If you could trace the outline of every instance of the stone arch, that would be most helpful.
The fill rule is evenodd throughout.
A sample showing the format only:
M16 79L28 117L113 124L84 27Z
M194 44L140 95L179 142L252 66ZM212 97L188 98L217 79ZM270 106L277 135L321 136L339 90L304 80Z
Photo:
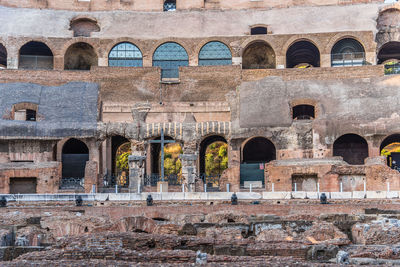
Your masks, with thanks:
M113 46L110 50L108 54L108 66L127 67L143 67L143 55L140 49L134 44L130 42L119 42Z
M159 67L161 68L161 78L179 78L179 67L184 66L189 66L189 56L186 49L183 46L176 42L165 42L158 46L155 50L153 54L153 59L152 66Z
M377 56L378 64L382 64L387 61L394 60L398 61L399 59L400 61L400 42L394 41L390 41L392 42L385 43L380 49Z
M252 137L243 142L242 146L242 150L241 163L266 163L276 159L276 147L272 141L267 138L263 137Z
M342 38L333 45L331 52L331 67L338 66L356 66L365 65L365 49L363 44L354 38Z
M64 70L89 70L93 66L97 66L98 62L98 57L95 51L93 46L88 43L84 42L77 42L70 45L66 51L64 57Z
M86 37L90 37L92 32L98 32L100 31L100 27L96 19L89 17L85 17L80 16L73 18L70 22L70 26L69 30L73 30L73 36L75 37L79 37L81 36Z
M83 178L85 175L85 171L86 163L89 159L89 149L87 145L82 141L75 138L70 138L63 144L62 149L62 178Z
M290 45L286 51L286 68L293 68L302 64L308 64L314 67L320 67L320 53L319 49L314 42L307 39L300 39L295 41Z
M206 42L202 42L202 45L196 49L196 53L198 56L198 65L232 65L232 48L223 42L216 40L209 40ZM205 60L210 60L215 62L206 63ZM209 46L213 45L213 47ZM207 56L206 53L204 53L207 52Z
M117 155L118 149L122 146L127 143L131 144L130 140L120 135L116 135L111 137L111 152L112 168L111 172L115 175L118 174L116 163L117 159Z
M199 173L202 174L206 173L206 158L205 160L206 155L206 151L209 146L214 143L218 142L222 142L226 144L227 144L227 141L223 136L219 135L208 135L207 137L203 138L204 139L200 142L199 151Z
M380 155L385 156L387 161L387 165L394 169L399 170L400 170L400 134L396 133L397 134L392 134L383 139L380 145Z
M275 52L271 46L266 41L260 40L255 40L247 45L243 50L242 57L242 69L274 69L276 66L276 56Z
M343 160L352 165L363 165L365 159L369 156L368 148L368 144L366 140L362 137L356 134L349 133L351 134L345 134L336 139L333 145L333 156L342 156Z
M46 43L39 41L30 41L21 46L19 50L19 69L53 69L54 63L54 59L53 52Z
M5 68L3 69L7 68L7 50L5 46L1 43L0 44L0 69Z

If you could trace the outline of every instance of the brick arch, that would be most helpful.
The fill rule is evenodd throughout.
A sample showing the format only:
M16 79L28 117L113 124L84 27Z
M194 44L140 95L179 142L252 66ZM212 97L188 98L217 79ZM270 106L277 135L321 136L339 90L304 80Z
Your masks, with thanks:
M65 54L69 47L76 43L80 43L81 42L86 43L92 46L94 50L94 51L97 55L99 59L101 54L102 56L102 48L99 42L97 41L92 40L91 38L82 37L78 37L70 40L63 44L60 50L60 54L58 55L61 55L63 59L63 66L64 64L64 58Z
M363 39L359 33L355 32L350 34L348 33L339 33L335 35L329 40L324 49L323 55L324 54L331 54L331 52L333 48L336 43L343 39L349 38L353 39L357 41L361 44L364 49L365 53L366 52L372 49L370 48L372 47L368 46L368 42L364 40Z
M93 153L91 150L91 149L90 145L87 140L83 138L73 137L66 137L59 141L58 141L56 145L57 147L56 159L61 162L62 160L62 151L64 146L66 142L72 138L74 138L78 140L83 142L87 147L89 152L89 159L90 161Z
M142 54L142 58L145 58L145 54L147 57L148 55L144 49L145 45L139 40L131 38L123 37L119 38L118 38L109 43L109 44L102 46L102 51L101 57L103 58L107 58L108 60L108 56L112 49L113 48L117 45L125 42L130 43L136 46L140 50Z
M266 39L268 38L262 38L262 37L258 35L255 35L245 39L240 45L240 49L239 56L242 57L244 52L248 46L256 42L263 42L270 46L274 52L275 53L275 57L278 56L277 51L280 51L276 45L272 42L268 40Z
M184 40L180 40L179 38L165 38L167 39L163 39L159 40L156 42L154 44L151 48L148 55L151 60L151 66L153 63L153 56L155 52L158 47L165 43L171 42L176 43L184 48L188 56L189 63L189 67L193 62L193 58L192 53L188 53L193 51L191 48L189 51L188 47L190 47L188 43L187 44Z
M242 143L240 147L240 162L244 162L244 157L245 151L244 151L246 146L249 142L258 138L260 138L265 139L268 144L270 143L272 144L275 151L275 155L273 155L273 159L272 159L269 161L275 160L277 159L278 153L278 148L275 142L273 142L270 138L263 136L253 136L249 138L248 138L244 141Z
M352 165L363 165L365 160L369 155L369 145L366 139L362 136L358 134L352 133L347 133L342 135L335 139L334 143L332 145L332 152L333 156L342 156L344 161Z
M323 44L311 36L307 35L302 35L298 36L293 36L288 39L282 47L282 48L280 51L281 55L284 55L286 58L286 54L289 48L294 44L300 41L306 41L316 46L320 53L320 55L322 54L322 50Z
M18 47L17 53L18 51L18 55L19 57L20 50L24 45L30 42L39 42L44 44L49 48L53 55L53 59L57 54L56 52L58 51L57 47L51 42L49 42L40 38L33 38L29 39L23 39L17 42L16 47Z
M193 58L193 62L198 63L195 65L198 65L199 54L201 50L207 43L212 42L218 42L222 43L227 46L231 53L232 57L234 57L235 52L231 46L224 41L220 40L222 39L214 38L208 38L203 40L202 40L198 43L194 49Z

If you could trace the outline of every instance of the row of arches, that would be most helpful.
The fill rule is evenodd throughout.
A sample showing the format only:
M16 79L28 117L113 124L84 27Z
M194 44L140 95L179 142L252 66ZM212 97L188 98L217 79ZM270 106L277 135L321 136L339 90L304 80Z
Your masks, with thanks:
M274 49L265 41L261 40L255 40L249 44L243 49L242 56L242 63L243 69L253 69L276 68L276 57ZM300 39L294 42L289 46L286 52L286 67L291 68L298 67L302 68L307 67L320 67L320 52L318 48L312 41ZM53 69L53 54L51 50L45 43L36 41L30 41L21 47L19 53L19 68L44 69ZM361 65L365 63L365 53L364 46L354 38L344 38L335 43L331 51L331 66ZM180 44L176 42L167 42L158 46L155 50L152 56L153 66L159 66L163 69L176 69L180 66L188 66L189 62L189 57L186 49ZM92 66L96 66L98 61L98 56L93 46L85 42L78 42L71 45L66 51L64 57L64 69L69 70L87 70ZM127 67L143 67L143 54L139 47L132 43L128 42L121 42L112 47L108 54L108 66ZM198 65L202 66L211 65L232 65L232 52L230 47L221 41L210 41L201 47L198 54ZM7 64L7 52L5 47L0 44L0 64L5 68Z

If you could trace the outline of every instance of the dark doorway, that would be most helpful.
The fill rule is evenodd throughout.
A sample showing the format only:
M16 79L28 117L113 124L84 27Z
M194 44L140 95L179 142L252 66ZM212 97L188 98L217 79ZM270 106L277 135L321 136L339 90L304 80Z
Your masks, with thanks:
M37 193L37 178L22 178L16 177L18 178L10 178L10 194L33 194Z
M352 165L363 165L365 160L368 156L368 145L365 139L359 135L353 134L345 134L336 140L333 145L333 156L339 156L343 157L343 160Z
M0 69L8 67L7 66L7 52L5 47L0 43Z
M270 45L265 42L261 41L257 41L247 46L243 53L242 58L242 69L274 69L276 65L275 53Z
M90 44L82 42L78 42L71 45L67 50L64 56L64 70L89 70L93 66L98 66L98 57L94 49Z
M89 159L89 152L88 148L85 143L81 141L74 138L70 138L64 145L62 151L62 178L83 178L85 175L85 171L86 163Z
M306 41L298 41L290 46L286 54L286 68L299 68L316 67L320 67L320 53L318 49L315 45L310 42Z
M400 171L400 134L394 134L389 136L384 139L380 146L380 153L381 155L386 157L388 166L399 171Z
M276 159L276 150L274 145L271 141L266 138L260 137L255 137L247 142L244 146L243 149L243 157L242 162L245 163L266 163L268 162Z
M385 44L384 44L381 49L380 48L377 58L378 56L378 64L381 64L389 60L400 60L400 42L389 42Z
M255 27L251 28L251 35L263 35L268 33L267 28L268 27L257 26L259 27Z

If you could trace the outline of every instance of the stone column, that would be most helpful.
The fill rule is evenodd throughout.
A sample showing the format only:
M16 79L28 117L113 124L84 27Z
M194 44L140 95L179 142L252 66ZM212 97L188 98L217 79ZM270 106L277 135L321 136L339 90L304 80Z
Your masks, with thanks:
M185 186L189 192L191 192L195 191L195 180L197 171L196 170L196 166L197 154L190 154L187 153L179 155L180 160L181 158L182 168L182 175L184 178Z
M138 188L140 184L141 191L142 190L144 182L145 166L146 158L145 145L144 141L131 141L132 145L132 154L128 157L129 165L129 188L131 192L138 192Z

